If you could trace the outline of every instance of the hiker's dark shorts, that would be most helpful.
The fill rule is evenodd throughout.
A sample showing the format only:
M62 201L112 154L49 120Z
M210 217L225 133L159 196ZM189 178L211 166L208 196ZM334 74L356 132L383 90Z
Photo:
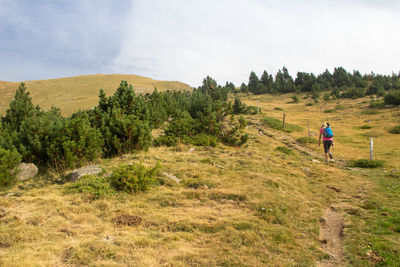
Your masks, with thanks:
M330 147L332 146L333 142L332 140L325 140L327 141L323 141L324 148L325 154L329 152Z

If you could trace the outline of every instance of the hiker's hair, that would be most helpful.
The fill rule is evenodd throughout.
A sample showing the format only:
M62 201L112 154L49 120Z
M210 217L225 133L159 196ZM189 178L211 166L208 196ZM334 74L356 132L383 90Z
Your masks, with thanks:
M330 123L326 123L327 127L330 127Z
M327 127L327 123L324 122L322 125L322 128L326 128Z

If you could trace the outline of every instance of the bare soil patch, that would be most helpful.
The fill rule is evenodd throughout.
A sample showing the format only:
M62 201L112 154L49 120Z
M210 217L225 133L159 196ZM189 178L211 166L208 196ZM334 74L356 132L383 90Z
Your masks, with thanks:
M323 216L320 220L320 239L322 250L328 254L330 258L318 262L317 266L321 267L340 266L345 266L344 256L343 243L343 238L344 220L342 216L339 211L335 208L331 206L324 211Z

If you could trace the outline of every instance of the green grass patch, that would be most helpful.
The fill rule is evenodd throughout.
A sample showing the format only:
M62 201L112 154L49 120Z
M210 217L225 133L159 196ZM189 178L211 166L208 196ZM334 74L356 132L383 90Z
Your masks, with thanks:
M368 179L373 183L378 186L377 191L378 194L369 194L362 207L365 211L358 214L347 216L351 221L351 225L347 231L347 238L345 239L348 258L351 266L398 266L400 261L400 254L398 249L400 246L400 239L398 238L400 234L400 202L400 182L398 178L385 175L384 172L378 170L369 172Z
M383 108L385 104L383 100L374 100L370 102L369 107L372 108Z
M365 110L361 112L361 114L372 115L380 114L379 113L379 111L374 109L370 109L372 110Z
M293 151L292 150L288 148L283 146L280 146L276 148L277 149L275 150L288 155L293 154Z
M337 111L344 110L345 108L345 106L341 105L338 104L335 108L324 110L324 113L333 113Z
M274 129L279 130L290 133L292 132L299 131L303 131L303 128L297 125L292 124L288 123L285 123L285 127L283 127L283 122L280 120L275 118L269 117L265 117L261 119L261 121L262 123L267 126Z
M298 143L305 144L311 143L312 144L317 144L318 142L318 140L312 137L301 137L296 140Z
M204 180L197 178L191 178L184 180L182 183L185 187L193 189L198 189L203 187L206 188L210 189L211 188L215 188L216 186L215 184L209 181Z
M283 111L283 109L279 107L275 107L273 110L279 111Z
M65 191L67 193L82 193L89 196L92 199L98 199L108 197L112 195L116 191L111 187L109 179L107 178L94 175L86 175L79 180L73 183L66 186Z
M369 125L363 125L359 127L361 128L359 129L370 129L373 127Z
M400 134L400 125L396 125L398 126L394 126L389 132L389 133L394 134Z
M378 160L361 159L357 160L351 161L350 166L354 167L363 168L378 168L383 167L384 163L384 161Z

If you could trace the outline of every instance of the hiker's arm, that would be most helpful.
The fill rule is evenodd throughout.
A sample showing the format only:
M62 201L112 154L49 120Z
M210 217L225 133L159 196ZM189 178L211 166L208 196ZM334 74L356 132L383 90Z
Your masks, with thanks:
M321 133L320 131L319 138L319 147L321 143Z

